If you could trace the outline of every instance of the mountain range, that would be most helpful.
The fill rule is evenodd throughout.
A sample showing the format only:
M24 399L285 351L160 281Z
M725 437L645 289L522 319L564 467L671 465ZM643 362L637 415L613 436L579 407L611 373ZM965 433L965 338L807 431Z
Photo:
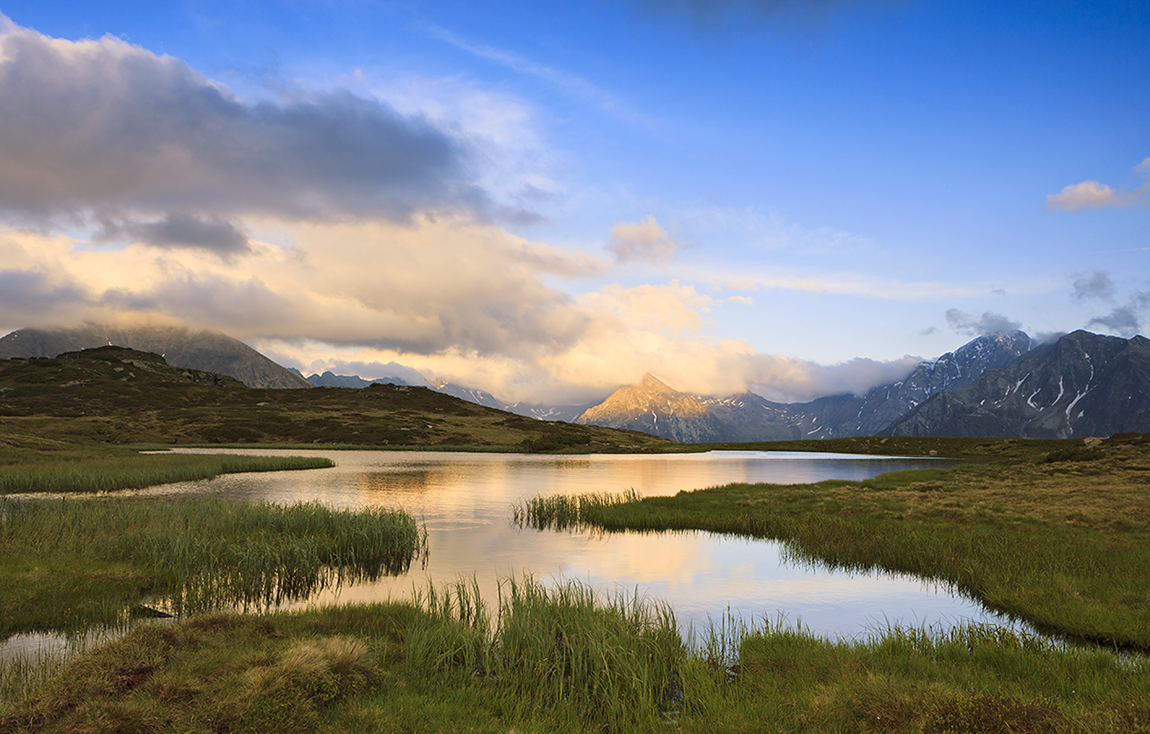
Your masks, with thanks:
M919 363L906 379L873 388L863 395L845 394L822 397L805 403L776 403L749 391L722 397L692 396L676 391L649 374L638 384L617 389L606 401L580 415L576 422L645 431L662 437L687 442L762 441L878 435L899 418L934 395L967 385L987 371L1005 366L1030 350L1033 341L1022 331L980 337L934 361Z
M1150 425L1150 341L1141 336L1125 339L1077 331L1040 346L1002 368L989 370L962 388L940 392L896 420L884 432L890 435L941 435L975 437L1017 436L1031 438L1068 438L1082 436L1107 436L1117 433L1147 430Z
M982 336L935 360L920 362L905 379L873 388L864 394L827 395L804 403L776 403L748 390L728 396L697 396L679 392L648 373L638 384L620 387L601 402L583 405L550 405L502 402L486 390L426 378L414 369L396 364L388 365L395 374L371 380L328 372L307 377L277 364L245 344L223 334L172 327L119 328L89 324L79 328L50 331L23 329L0 338L0 359L19 357L53 357L60 353L111 344L162 354L173 366L227 375L255 388L366 387L382 384L425 387L476 404L538 419L636 430L681 442L740 442L885 435L930 435L1053 438L1150 430L1150 375L1150 341L1138 335L1130 340L1077 331L1040 346L1021 330Z

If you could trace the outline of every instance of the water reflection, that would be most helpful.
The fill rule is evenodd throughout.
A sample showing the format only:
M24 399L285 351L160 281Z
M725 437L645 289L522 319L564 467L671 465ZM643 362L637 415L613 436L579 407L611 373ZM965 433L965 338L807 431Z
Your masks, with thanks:
M420 452L375 452L227 450L231 453L286 454L330 457L337 466L320 470L226 475L213 480L165 485L127 494L210 493L233 499L287 504L316 500L336 508L403 508L427 525L431 553L425 567L397 577L345 586L315 595L309 603L366 602L409 597L414 589L474 577L486 599L495 600L500 580L529 573L541 581L580 580L602 590L640 593L670 602L684 628L732 614L749 622L782 617L817 634L833 637L866 636L889 623L943 626L970 621L1011 625L1006 619L931 582L904 575L835 571L789 562L779 543L701 533L627 533L559 532L518 529L509 522L512 504L536 495L635 490L647 497L735 482L809 483L833 478L860 480L888 471L940 466L940 461L810 453L714 452L705 454L624 456L611 455L561 456Z
M863 637L889 623L947 625L962 621L1011 623L938 585L909 576L831 571L788 562L779 543L698 533L628 533L556 532L514 528L509 519L511 505L527 496L634 489L646 497L735 482L809 483L833 478L861 480L888 471L940 466L938 461L808 453L721 452L679 455L629 455L548 456L421 452L342 452L294 450L282 453L325 456L337 463L333 469L224 476L208 482L183 483L145 490L140 493L208 492L238 499L291 503L315 499L339 508L402 507L427 525L431 554L426 567L403 576L322 592L311 603L354 602L409 597L413 589L473 577L486 597L495 599L500 579L529 573L543 581L576 579L605 590L635 591L670 602L683 625L701 625L730 613L749 621L784 618L825 636Z

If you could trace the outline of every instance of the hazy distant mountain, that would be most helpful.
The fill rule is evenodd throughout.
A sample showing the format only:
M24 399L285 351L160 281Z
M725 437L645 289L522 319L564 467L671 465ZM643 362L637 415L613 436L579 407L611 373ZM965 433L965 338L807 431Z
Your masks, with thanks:
M473 403L540 420L572 422L594 403L575 405L549 405L520 402L504 403L485 390L466 387L445 381L429 381L421 377L411 368L389 362L388 366L403 372L403 376L388 376L367 380L357 375L337 375L326 370L322 375L314 374L306 378L315 387L346 387L362 389L374 384L385 384L425 386L442 393Z
M321 374L312 374L306 378L309 383L316 387L344 387L360 389L376 384L411 385L414 384L398 377L391 376L367 380L356 375L347 376L343 375L336 375L328 370Z
M54 330L20 329L0 338L0 359L28 357L54 357L65 352L112 345L159 354L172 366L226 375L234 378L253 388L310 388L311 384L296 372L284 368L238 340L217 332L158 326L121 327L87 324L79 328Z
M1005 367L990 370L966 386L941 392L892 423L887 433L895 435L1008 436L1035 438L1068 438L1074 436L1106 436L1121 432L1150 430L1150 340L1138 335L1128 340L1077 330L1052 343L1041 345Z
M577 423L635 430L682 442L705 442L727 440L736 440L728 426L695 398L672 389L648 373L638 384L619 388L602 403L588 409L576 419Z
M560 421L572 423L589 408L593 407L597 403L591 403L575 405L548 405L517 402L502 406L503 410L520 415L546 421Z

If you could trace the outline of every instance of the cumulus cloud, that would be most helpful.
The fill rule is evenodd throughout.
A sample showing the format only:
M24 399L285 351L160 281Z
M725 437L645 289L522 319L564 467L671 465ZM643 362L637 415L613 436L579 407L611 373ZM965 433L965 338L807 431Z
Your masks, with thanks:
M595 261L517 238L494 226L458 220L421 218L407 226L383 222L291 223L264 222L262 226L276 228L263 234L292 242L289 248L254 239L250 257L228 260L202 250L182 248L157 251L136 243L117 250L82 247L67 238L12 231L0 238L0 251L20 266L9 278L39 283L83 283L84 302L90 306L183 318L195 325L225 330L237 336L261 335L398 349L424 355L452 348L481 353L529 354L574 341L588 321L569 295L544 283L545 277L582 275L599 267ZM0 318L1 323L26 322L26 318Z
M911 373L920 360L910 356L885 362L862 358L857 358L834 365L825 365L773 355L755 355L748 360L748 382L756 393L780 402L801 402L828 395L839 394L864 394L871 388L901 380Z
M1114 297L1115 291L1114 286L1107 272L1094 270L1088 273L1078 274L1073 281L1071 298L1076 301L1081 301L1091 299L1110 300Z
M988 312L975 316L954 308L946 310L946 318L951 327L957 332L974 336L989 335L1011 332L1021 329L1021 325L1000 314Z
M639 260L654 261L662 261L674 255L679 250L679 245L674 239L656 220L653 216L648 216L640 223L621 222L612 228L608 248L619 261Z
M1150 190L1150 158L1146 158L1134 169L1148 178L1142 186L1126 192L1118 191L1105 184L1091 180L1065 186L1058 194L1046 195L1046 208L1050 211L1073 211L1111 207L1139 205L1146 203L1146 195Z
M198 215L266 214L287 217L354 215L405 221L416 211L471 212L487 206L484 194L469 182L468 153L460 142L419 116L401 114L381 102L342 91L300 95L278 101L244 102L179 59L155 54L112 37L77 42L51 38L7 22L0 30L0 207L11 216L48 218L94 214L114 218L126 211L162 214L170 219L159 230L190 222Z

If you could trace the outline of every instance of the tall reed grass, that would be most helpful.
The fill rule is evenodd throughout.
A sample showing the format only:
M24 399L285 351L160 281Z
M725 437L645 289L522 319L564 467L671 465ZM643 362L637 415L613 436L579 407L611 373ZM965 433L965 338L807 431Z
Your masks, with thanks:
M633 488L619 493L602 492L598 493L562 494L545 496L539 495L519 502L512 506L511 513L512 522L520 527L529 527L539 530L562 530L578 528L594 521L589 518L599 518L603 509L641 500L640 496Z
M415 599L429 614L423 623L410 632L407 639L408 659L420 666L445 673L462 671L494 686L505 714L519 720L546 716L594 723L593 728L614 732L648 730L663 723L681 695L681 671L688 651L679 635L670 606L623 594L599 599L588 585L569 583L550 589L528 577L502 582L494 620L475 583L462 581L438 590L432 587Z
M331 585L403 573L427 552L427 532L407 513L382 509L351 511L334 510L313 502L287 506L233 503L209 496L169 498L124 498L113 501L64 499L24 501L0 500L0 551L15 558L76 559L76 563L124 564L144 572L156 589L164 593L177 614L228 605L257 608L303 598ZM76 618L76 624L107 620L114 611L88 606L89 612ZM47 608L26 611L36 617L58 623L67 616ZM62 588L63 598L42 600L49 606L77 605ZM122 600L112 600L113 608L123 609ZM7 593L0 590L0 609Z
M577 582L547 589L530 579L504 582L497 603L486 604L473 581L429 589L416 596L421 607L390 603L253 615L205 615L164 627L145 625L117 642L87 650L20 700L0 700L0 731L370 731L699 732L825 731L830 732L1137 732L1150 730L1150 664L1145 656L1121 657L1098 650L1077 650L992 626L960 626L950 630L891 626L864 640L827 640L784 622L745 623L729 618L704 628L694 644L681 640L669 609L633 595L597 596Z

